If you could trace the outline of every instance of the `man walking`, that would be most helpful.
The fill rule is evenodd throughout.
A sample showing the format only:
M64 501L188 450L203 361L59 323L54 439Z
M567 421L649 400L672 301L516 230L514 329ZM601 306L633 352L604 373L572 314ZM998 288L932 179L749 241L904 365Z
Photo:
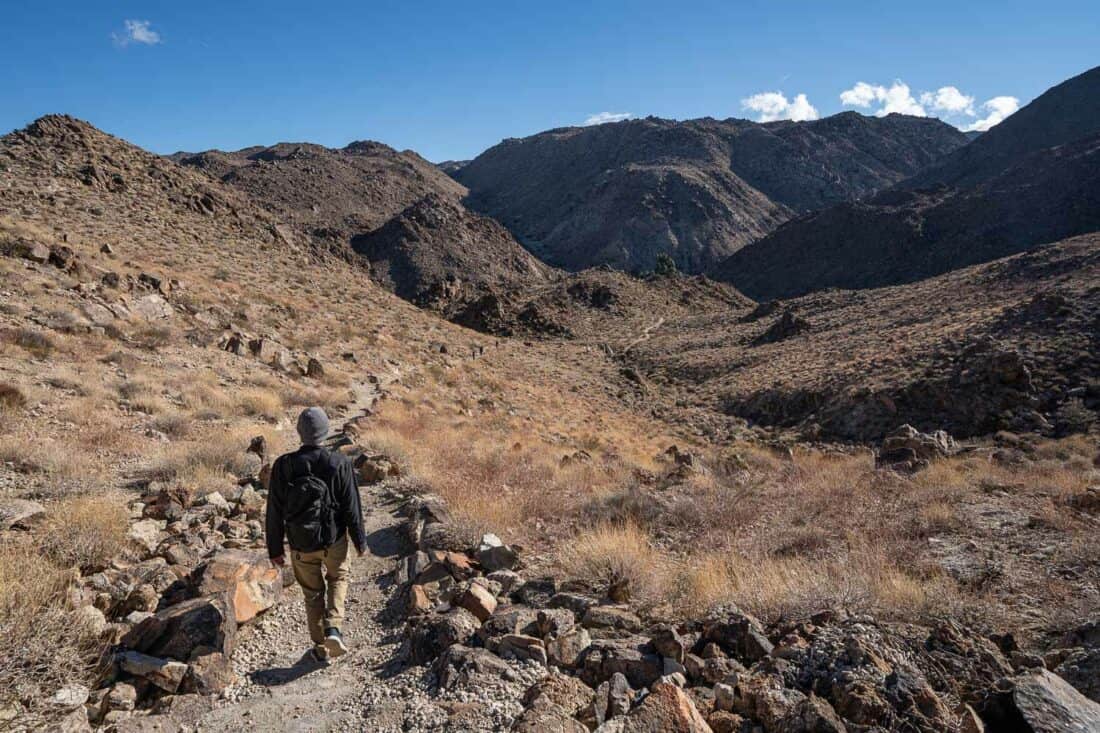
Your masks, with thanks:
M266 534L268 552L273 565L285 566L284 539L290 545L293 574L303 591L314 658L321 662L347 652L341 633L347 589L349 537L361 557L366 545L360 500L351 461L341 453L320 447L329 433L329 418L320 407L312 407L300 413L297 429L302 445L298 450L279 457L272 467L267 503Z

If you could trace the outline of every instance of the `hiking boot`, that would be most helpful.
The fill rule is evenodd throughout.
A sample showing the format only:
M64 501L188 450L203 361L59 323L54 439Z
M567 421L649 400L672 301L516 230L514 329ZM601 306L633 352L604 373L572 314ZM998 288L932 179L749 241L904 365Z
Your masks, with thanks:
M312 647L309 653L309 658L315 663L321 665L327 665L329 662L329 653L326 647L322 645Z
M343 640L339 629L330 627L325 630L325 635L324 646L327 651L330 658L334 658L342 655L346 653L348 649Z

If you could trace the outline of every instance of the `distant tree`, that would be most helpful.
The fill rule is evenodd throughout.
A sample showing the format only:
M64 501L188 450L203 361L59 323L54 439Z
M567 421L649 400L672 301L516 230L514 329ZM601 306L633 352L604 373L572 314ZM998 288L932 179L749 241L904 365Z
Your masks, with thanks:
M657 255L654 271L654 275L662 277L670 277L678 274L678 268L673 258L668 253L661 253Z

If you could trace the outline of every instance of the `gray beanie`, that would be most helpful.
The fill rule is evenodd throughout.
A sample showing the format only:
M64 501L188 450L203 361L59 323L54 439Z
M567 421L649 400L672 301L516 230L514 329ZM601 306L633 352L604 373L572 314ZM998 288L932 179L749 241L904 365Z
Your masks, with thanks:
M319 407L310 407L302 412L297 421L297 431L303 445L312 446L319 446L329 434L329 420L323 409Z

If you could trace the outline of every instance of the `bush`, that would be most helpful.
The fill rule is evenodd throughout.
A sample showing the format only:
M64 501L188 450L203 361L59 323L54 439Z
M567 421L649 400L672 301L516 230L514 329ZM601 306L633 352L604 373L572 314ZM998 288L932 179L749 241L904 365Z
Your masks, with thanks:
M599 526L568 541L560 556L561 565L572 579L579 580L616 601L627 601L642 606L654 603L666 592L668 562L650 543L644 532L634 525L628 523L616 525L610 524Z
M80 683L91 685L97 663L105 650L105 644L98 640L86 621L69 608L65 602L70 573L55 566L31 547L0 543L0 657L5 661L0 666L0 709L11 707L25 711L23 720L15 725L15 729L38 730L57 729L48 723L59 711L44 708L54 691L65 684Z
M670 277L678 274L678 268L673 258L668 253L661 253L657 255L654 270L654 274L659 277Z
M128 514L120 498L108 495L71 498L51 507L40 538L40 550L60 567L77 567L85 574L100 570L124 549L128 527Z
M22 391L17 387L9 383L0 383L0 413L3 413L20 409L26 405L26 398Z
M45 358L51 355L56 347L54 340L46 333L25 328L15 328L3 332L3 340L20 347L39 358Z

